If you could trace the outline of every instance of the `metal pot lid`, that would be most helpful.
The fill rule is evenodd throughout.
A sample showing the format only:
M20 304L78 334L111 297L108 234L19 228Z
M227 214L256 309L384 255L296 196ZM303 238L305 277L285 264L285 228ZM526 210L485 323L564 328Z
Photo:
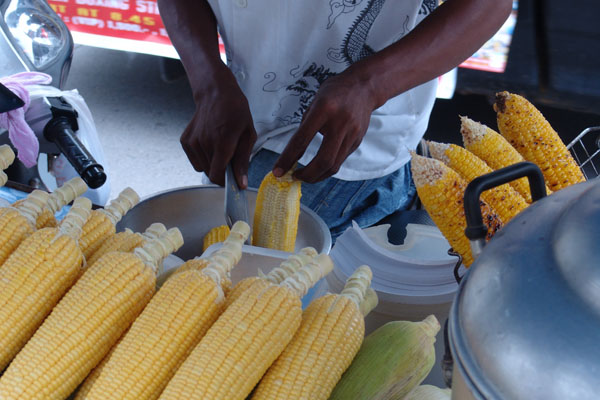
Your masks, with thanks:
M478 396L488 399L597 399L600 393L600 180L596 179L561 190L531 205L496 234L473 264L463 280L451 311L450 322L450 337L455 363Z

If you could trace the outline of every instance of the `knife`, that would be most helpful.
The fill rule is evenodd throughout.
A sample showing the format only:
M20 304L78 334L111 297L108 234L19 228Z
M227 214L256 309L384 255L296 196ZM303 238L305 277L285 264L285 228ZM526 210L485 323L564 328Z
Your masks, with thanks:
M231 228L236 221L244 221L250 225L249 221L248 206L245 190L240 189L236 181L231 165L229 163L226 168L225 181L225 202L224 206L225 212L225 218L228 226ZM246 240L245 244L250 244L250 237Z

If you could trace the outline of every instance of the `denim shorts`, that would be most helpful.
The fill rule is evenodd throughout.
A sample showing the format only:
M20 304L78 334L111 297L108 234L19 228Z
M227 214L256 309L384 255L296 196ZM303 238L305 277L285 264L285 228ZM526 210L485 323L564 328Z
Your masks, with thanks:
M396 171L388 175L375 179L356 181L344 181L332 177L314 184L303 183L301 203L316 212L329 227L333 241L349 227L354 220L362 228L373 225L388 215L398 210L408 209L414 201L416 194L416 189L411 178L410 162ZM271 171L279 155L274 152L263 149L252 159L248 175L248 187L258 188L264 176Z

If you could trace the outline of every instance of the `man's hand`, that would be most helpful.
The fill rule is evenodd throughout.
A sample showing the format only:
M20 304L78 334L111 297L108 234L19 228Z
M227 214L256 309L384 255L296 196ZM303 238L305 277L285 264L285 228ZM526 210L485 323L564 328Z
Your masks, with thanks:
M305 113L298 129L276 162L273 170L274 176L280 176L290 169L301 158L311 141L318 132L322 133L323 139L319 152L306 167L298 170L294 174L294 178L310 183L314 183L325 179L335 174L346 159L360 144L367 130L372 112L377 106L369 84L360 79L349 69L338 75L330 78L322 84L309 108Z
M226 166L231 161L233 171L239 186L243 189L247 187L247 174L251 150L257 138L247 100L232 77L196 94L196 111L190 123L182 134L180 141L184 150L195 170L205 172L212 182L223 186Z

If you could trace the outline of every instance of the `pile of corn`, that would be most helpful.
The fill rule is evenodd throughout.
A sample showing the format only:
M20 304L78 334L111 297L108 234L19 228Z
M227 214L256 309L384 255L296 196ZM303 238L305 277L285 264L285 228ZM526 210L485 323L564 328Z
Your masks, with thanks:
M418 194L426 210L455 251L461 255L464 266L469 266L473 261L469 242L464 233L466 226L463 204L464 192L467 184L477 177L501 168L526 160L538 164L548 185L547 192L557 191L573 184L585 181L583 173L558 135L539 111L522 96L505 92L497 93L494 108L497 114L499 133L491 128L465 117L461 117L461 131L464 147L451 144L428 142L428 148L432 158L413 155L411 167ZM488 228L488 240L503 226L529 205L532 201L527 178L520 179L484 192L481 201L482 213Z
M360 266L348 280L342 292L317 298L303 312L300 300L315 283L333 269L332 259L310 247L301 249L268 273L245 279L232 288L229 274L242 257L242 245L252 232L245 222L237 222L226 235L222 246L206 258L188 260L172 274L157 291L156 279L163 259L183 244L181 233L175 228L168 229L161 223L152 224L144 232L116 231L115 225L140 199L129 187L105 208L92 210L90 201L79 196L88 189L81 180L75 179L51 194L36 190L18 204L0 210L0 255L4 255L0 270L0 400L105 399L247 399L328 399L361 348L364 337L364 318L377 304L377 295L370 286L372 273L368 266ZM429 348L405 331L398 332L409 348L423 348L422 363L415 363L414 357L403 362L404 369L395 375L400 382L404 376L419 377L428 372ZM62 221L57 222L53 214L72 201L70 211ZM403 387L407 392L423 379L411 378Z

